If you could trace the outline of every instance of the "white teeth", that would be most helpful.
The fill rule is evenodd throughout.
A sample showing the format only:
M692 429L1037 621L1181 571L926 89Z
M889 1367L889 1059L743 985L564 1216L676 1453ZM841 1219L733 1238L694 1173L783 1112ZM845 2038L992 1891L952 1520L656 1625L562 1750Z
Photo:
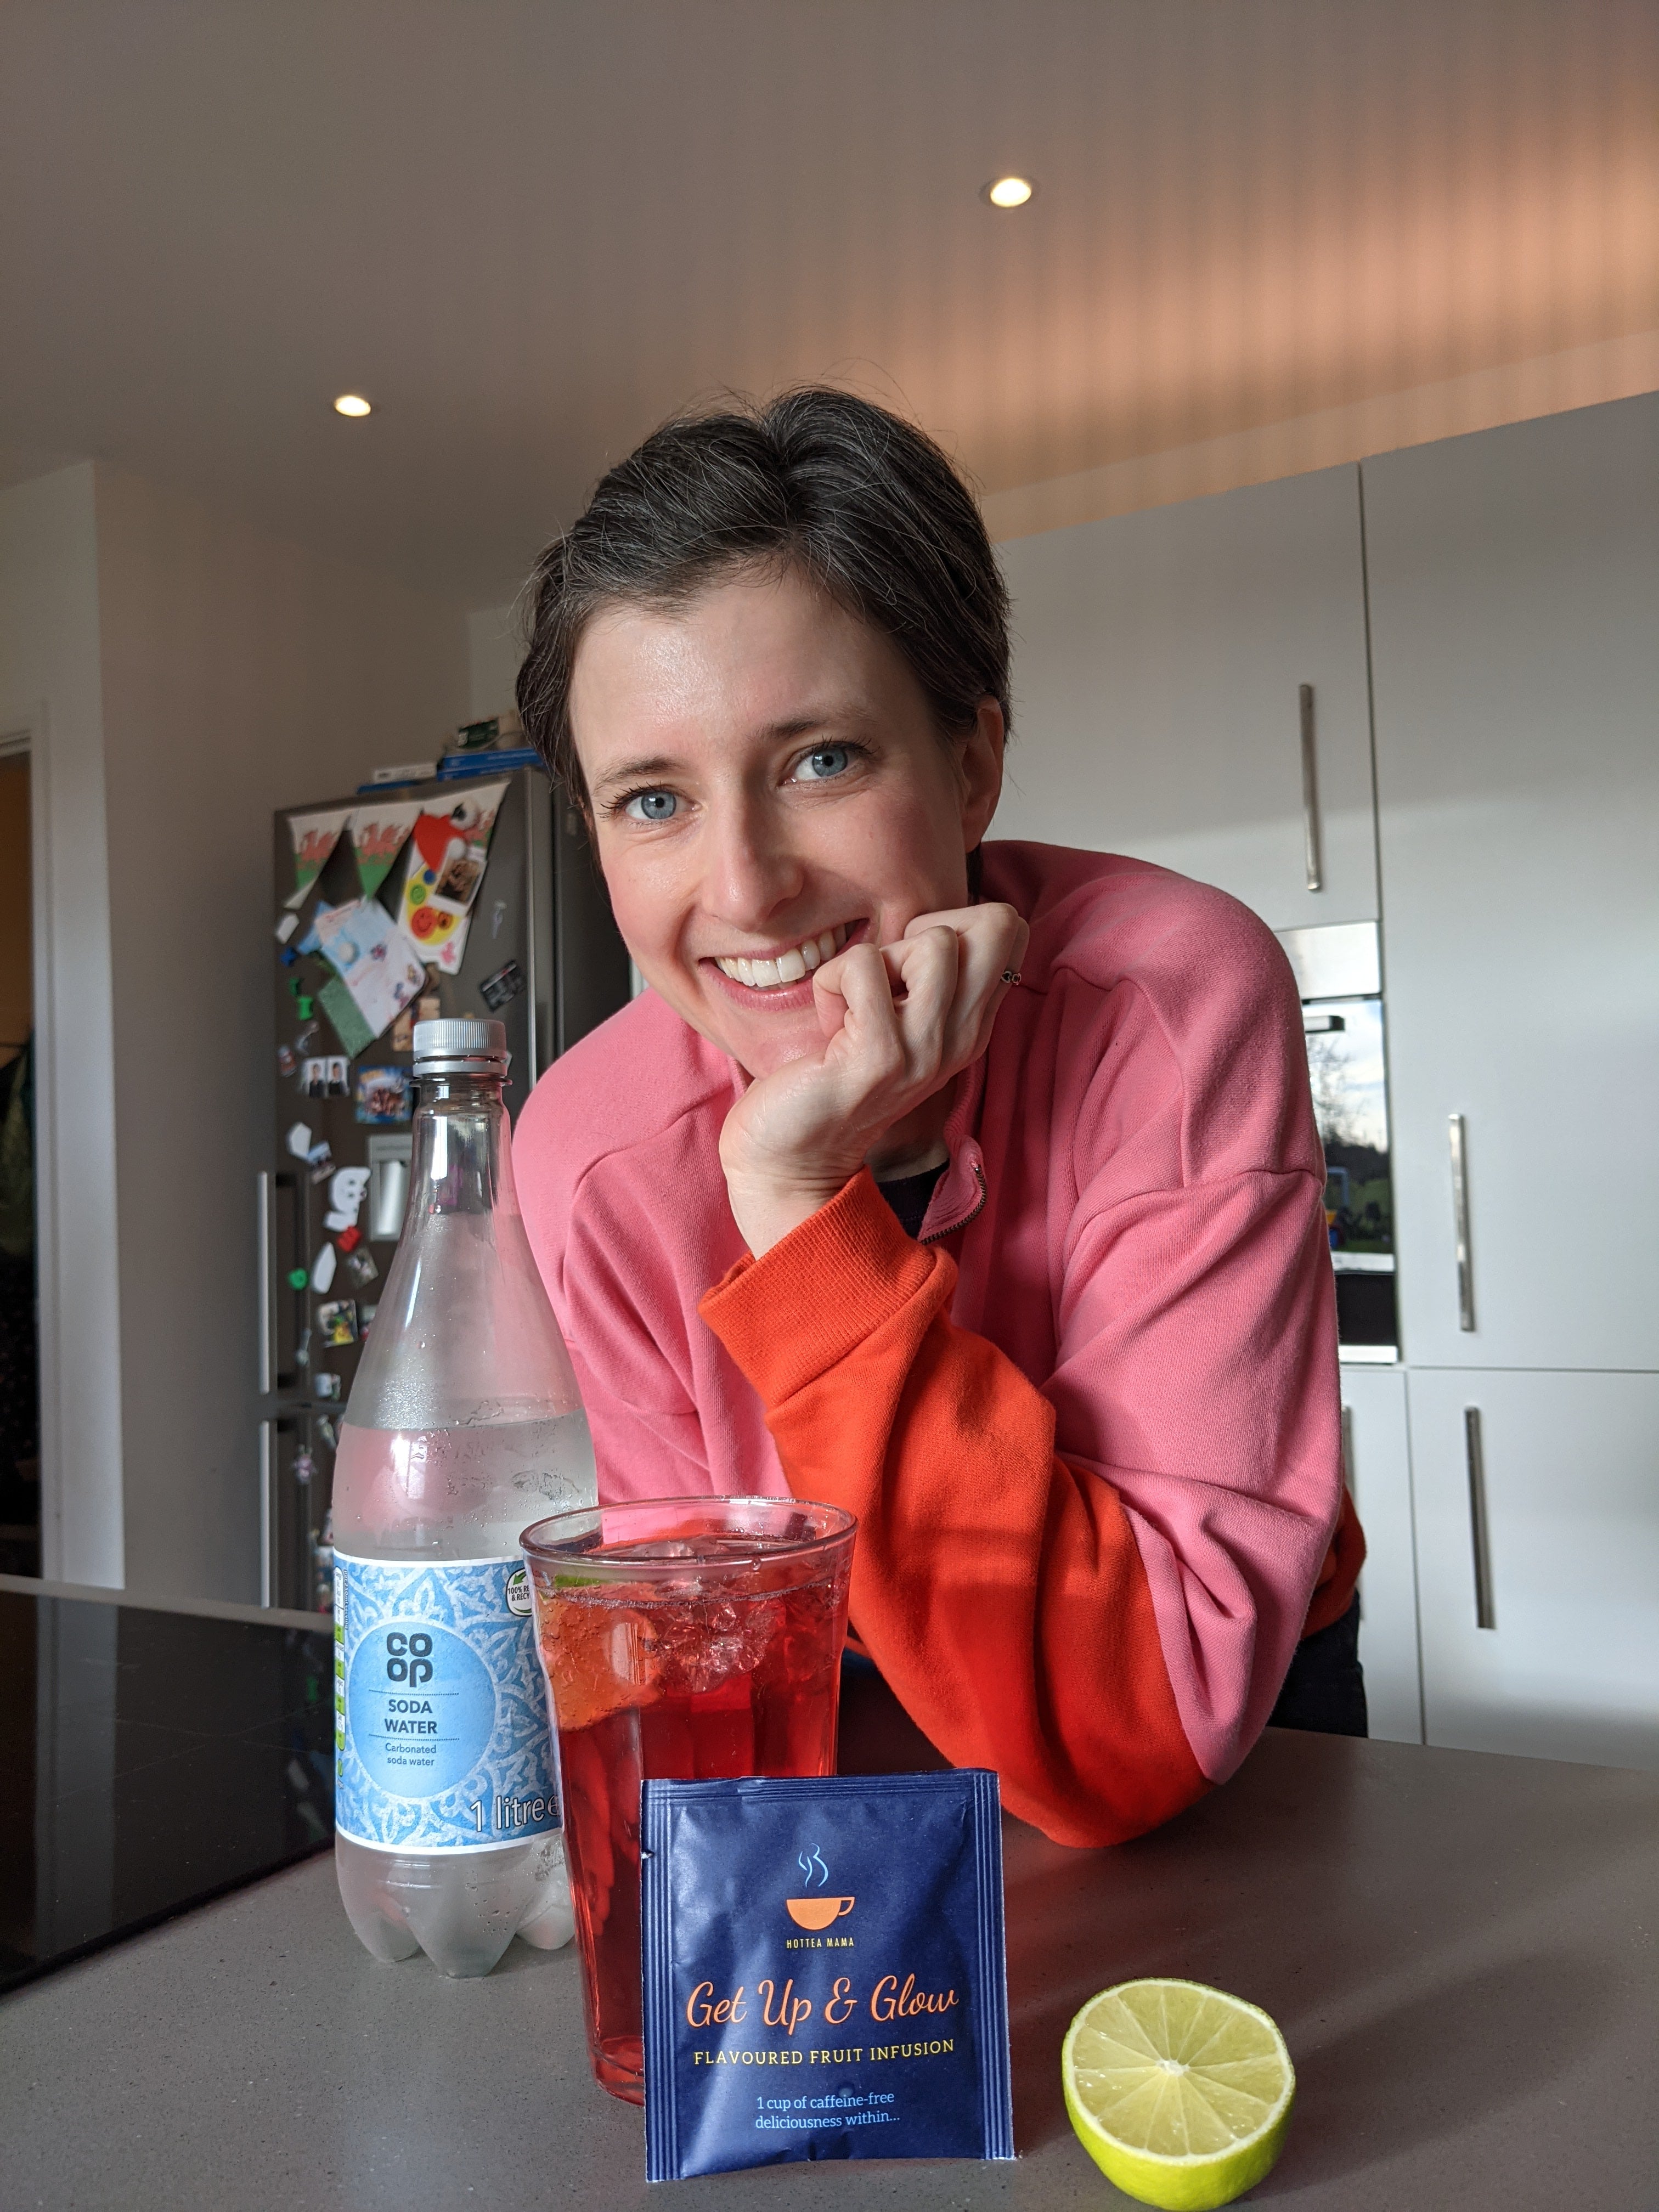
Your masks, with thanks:
M771 959L753 959L733 956L716 957L715 963L724 974L753 989L766 989L802 980L843 948L849 933L847 925L838 925Z

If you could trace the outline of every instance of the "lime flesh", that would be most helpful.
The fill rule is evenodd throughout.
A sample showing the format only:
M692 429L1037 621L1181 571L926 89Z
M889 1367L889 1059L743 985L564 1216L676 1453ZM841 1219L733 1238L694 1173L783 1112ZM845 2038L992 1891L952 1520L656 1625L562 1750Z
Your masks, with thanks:
M1266 2176L1279 2154L1294 2094L1294 2072L1282 2037L1268 2014L1239 1999L1191 1981L1152 1979L1122 1984L1091 1997L1073 2021L1062 2049L1062 2081L1067 2112L1079 2139L1101 2170L1127 2195L1169 2212L1206 2212L1229 2203Z

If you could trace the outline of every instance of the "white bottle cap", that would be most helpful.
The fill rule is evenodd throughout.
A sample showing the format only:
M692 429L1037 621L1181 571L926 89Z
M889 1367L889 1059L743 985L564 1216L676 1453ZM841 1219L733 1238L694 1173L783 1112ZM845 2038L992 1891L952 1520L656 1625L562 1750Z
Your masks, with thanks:
M505 1073L511 1060L507 1048L505 1024L496 1020L467 1018L417 1021L413 1030L414 1072L416 1077L447 1073Z

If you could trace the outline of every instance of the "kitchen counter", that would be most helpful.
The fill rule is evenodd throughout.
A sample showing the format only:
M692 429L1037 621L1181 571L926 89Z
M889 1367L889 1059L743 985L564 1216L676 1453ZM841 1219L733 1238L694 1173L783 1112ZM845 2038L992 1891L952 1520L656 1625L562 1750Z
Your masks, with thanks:
M1190 1975L1253 1998L1279 2019L1299 2070L1299 2100L1281 2165L1249 2201L1352 2212L1651 2212L1659 2192L1659 1775L1270 1731L1233 1782L1155 1835L1112 1851L1073 1853L1009 1820L1006 1846L1017 2136L1023 2156L1012 2165L863 2163L774 2168L683 2185L688 2200L941 2212L1004 2206L1054 2212L1122 2203L1074 2142L1058 2094L1058 2046L1072 2011L1095 1989L1142 1972ZM318 1856L19 1990L0 2005L0 2206L246 2212L417 2212L479 2203L613 2209L665 2200L644 2185L641 2114L600 2093L587 2073L574 1950L542 1955L516 1943L489 1979L447 1983L422 1960L380 1968L359 1948L337 1905L331 1859ZM842 1765L866 1771L937 1763L877 1681L850 1686Z

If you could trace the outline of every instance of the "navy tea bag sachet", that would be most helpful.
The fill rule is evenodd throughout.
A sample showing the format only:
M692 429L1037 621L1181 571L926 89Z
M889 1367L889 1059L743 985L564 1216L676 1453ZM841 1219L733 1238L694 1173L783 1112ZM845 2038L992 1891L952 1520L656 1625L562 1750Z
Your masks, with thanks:
M1013 2157L998 1784L994 1772L972 1770L889 1776L646 1781L641 1787L642 1944L647 2179L653 2181L794 2160L946 2156L1006 2160Z

